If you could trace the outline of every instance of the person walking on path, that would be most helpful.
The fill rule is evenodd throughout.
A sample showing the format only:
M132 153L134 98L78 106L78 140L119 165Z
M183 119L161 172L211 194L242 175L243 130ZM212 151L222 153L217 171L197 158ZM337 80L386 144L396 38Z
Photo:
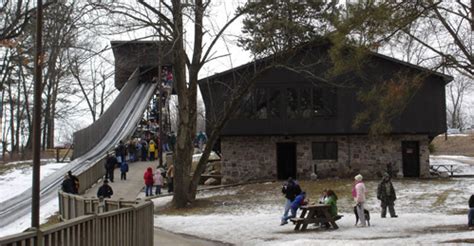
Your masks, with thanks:
M111 198L112 194L113 196L113 191L111 187L108 185L108 181L106 178L103 182L103 185L99 188L97 193L97 197L102 199L103 198Z
M155 160L155 156L156 146L154 141L152 140L151 139L148 146L149 155L149 159L150 161L154 161Z
M282 187L282 193L285 195L286 201L283 215L281 219L281 225L283 225L287 223L287 219L289 210L290 210L291 204L293 202L297 195L301 194L301 189L297 182L290 177L289 177L287 181Z
M362 180L364 178L361 174L357 174L359 175L356 175L354 179L355 179L354 185L352 191L352 195L356 203L356 210L360 220L360 226L362 227L366 227L366 220L364 212L364 206L366 199L366 189L365 185Z
M126 151L126 147L123 142L124 141L120 141L118 145L115 150L115 152L116 158L118 163L123 163L121 162L125 161Z
M172 164L171 163L167 170L166 174L168 181L168 192L171 193L173 192L174 188L174 183L173 185L174 179L174 165Z
M148 167L144 174L144 181L146 188L145 187L145 192L146 196L152 196L153 194L152 190L153 186L153 175L152 168L150 167Z
M161 189L163 185L163 177L161 171L159 167L158 166L154 175L154 183L156 187L155 194L156 195L160 195L161 193Z
M468 225L470 229L473 229L474 227L474 194L470 197L469 201L469 205L468 220Z
M79 190L79 180L76 176L72 174L72 171L68 171L68 175L71 180L72 180L73 184L73 192L71 193L75 194L78 194Z
M126 175L129 170L129 166L127 162L123 161L125 162L122 162L120 167L121 173L121 180L125 180L127 179Z
M394 207L394 202L396 199L396 194L393 186L391 180L390 176L388 173L384 173L383 176L382 180L379 184L377 190L377 197L381 202L381 217L384 218L386 217L387 207L388 207L390 215L393 218L398 217L395 212Z
M104 178L110 180L110 182L113 182L114 178L114 170L118 162L115 156L108 154L107 153L107 157L105 165L106 173L106 177Z
M141 159L142 161L146 161L147 159L148 148L148 144L147 144L146 140L142 139L140 142L141 150Z

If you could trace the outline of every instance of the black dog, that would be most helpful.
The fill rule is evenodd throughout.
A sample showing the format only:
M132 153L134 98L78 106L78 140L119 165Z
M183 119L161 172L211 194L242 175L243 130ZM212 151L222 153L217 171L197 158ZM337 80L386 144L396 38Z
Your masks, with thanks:
M364 209L364 213L366 221L368 226L370 226L370 214L368 210L366 209ZM356 222L355 224L356 226L359 221L359 217L357 211L357 206L358 205L354 206L354 213L356 217Z

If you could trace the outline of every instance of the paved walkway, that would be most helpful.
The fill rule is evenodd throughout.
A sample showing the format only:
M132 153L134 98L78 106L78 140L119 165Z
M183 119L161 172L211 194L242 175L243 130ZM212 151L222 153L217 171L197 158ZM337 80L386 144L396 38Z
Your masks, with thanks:
M127 174L127 180L120 180L120 169L116 168L114 171L114 182L109 182L109 184L112 188L114 193L111 199L118 199L122 198L125 200L133 200L144 197L144 182L143 177L144 173L149 166L155 169L158 164L158 161L149 162L151 161L143 162L137 162L129 163L129 171ZM85 196L96 196L99 186L102 184L100 183L88 190L85 194Z
M158 161L150 162L151 161L143 162L137 162L129 163L129 171L127 174L127 180L120 180L120 169L116 168L114 172L114 182L109 182L109 185L112 187L114 194L111 199L118 199L122 198L125 200L134 200L138 198L145 198L144 189L144 185L143 174L148 167L156 168ZM230 245L207 240L187 235L177 234L155 227L154 230L154 245L165 246L171 245L176 246L217 246ZM98 189L102 182L100 182L85 192L84 196L91 197L95 197ZM163 193L167 193L165 189Z

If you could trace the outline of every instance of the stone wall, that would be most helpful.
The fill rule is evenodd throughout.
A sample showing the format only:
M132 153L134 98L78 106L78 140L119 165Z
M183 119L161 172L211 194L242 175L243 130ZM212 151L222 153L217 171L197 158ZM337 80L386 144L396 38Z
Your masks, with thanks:
M221 138L223 183L230 183L242 181L261 179L277 179L276 143L293 142L297 144L297 179L310 179L315 173L319 178L334 177L351 177L360 172L366 179L379 178L382 172L386 171L388 163L392 166L394 176L403 177L402 162L402 141L419 141L420 177L427 177L429 173L429 152L428 148L429 142L428 135L394 135L380 138L370 138L366 136L248 136L226 136ZM337 142L338 148L338 160L312 160L312 142L327 142L325 141Z

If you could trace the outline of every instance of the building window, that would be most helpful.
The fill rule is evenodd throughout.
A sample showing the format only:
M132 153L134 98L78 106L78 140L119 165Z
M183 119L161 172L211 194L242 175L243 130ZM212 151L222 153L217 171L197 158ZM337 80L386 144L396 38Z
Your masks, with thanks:
M337 98L336 90L335 88L325 87L315 87L317 88L313 88L312 92L313 104L313 116L331 116L335 115L336 110Z
M335 116L336 112L337 96L337 92L335 88L325 87L318 87L303 86L299 87L258 87L242 99L242 104L238 111L236 118L245 119L257 119L261 120L276 119L312 119L320 117L328 117Z
M313 142L312 145L312 150L313 160L337 160L337 155L338 151L337 142Z
M281 89L275 88L277 89L273 88L274 89L270 89L268 105L269 109L269 118L280 118L281 101L280 90Z

